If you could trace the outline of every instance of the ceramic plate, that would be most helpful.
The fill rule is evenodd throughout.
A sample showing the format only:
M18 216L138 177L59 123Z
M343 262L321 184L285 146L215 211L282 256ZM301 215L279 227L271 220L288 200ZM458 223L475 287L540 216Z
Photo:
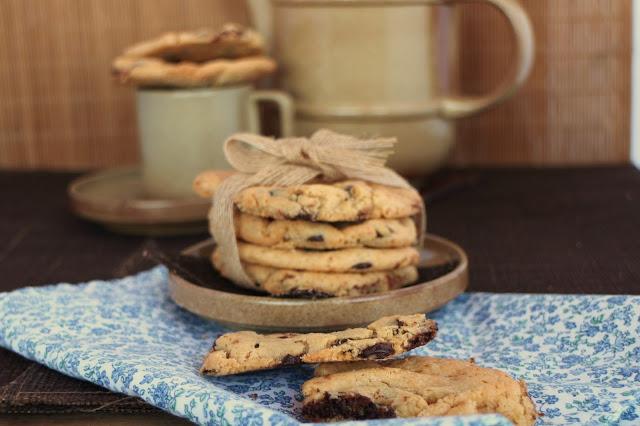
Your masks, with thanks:
M99 223L116 232L143 235L175 235L190 234L206 232L207 226L206 216L211 204L210 200L195 197L185 198L160 198L147 195L142 185L141 174L137 167L111 169L84 176L72 182L68 189L72 210L81 217Z
M200 316L217 321L231 328L273 331L315 331L340 329L369 323L383 316L433 311L465 291L468 281L468 263L466 253L456 244L439 237L428 235L421 253L420 282L411 286L387 292L363 296L326 298L313 300L309 299L280 298L264 296L235 286L215 272L212 267L207 280L187 279L184 273L171 272L169 285L171 298L180 306ZM205 267L209 268L208 259L214 247L212 240L197 244L186 249L183 254L203 259Z

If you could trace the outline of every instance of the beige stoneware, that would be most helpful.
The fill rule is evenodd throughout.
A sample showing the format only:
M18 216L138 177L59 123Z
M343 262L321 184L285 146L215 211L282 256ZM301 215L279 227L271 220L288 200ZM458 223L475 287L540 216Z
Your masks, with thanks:
M192 283L171 272L169 281L170 296L178 305L198 315L236 329L247 329L269 331L316 331L341 329L369 323L381 317L389 315L428 312L439 308L463 292L468 285L468 263L466 254L458 245L439 237L428 235L421 253L421 266L432 266L458 260L458 265L453 271L433 280L416 284L412 286L383 293L356 297L341 297L316 300L277 298L259 295L237 287L221 280L206 287ZM184 254L208 258L214 246L213 241L207 241L185 249Z
M519 3L515 0L250 0L254 24L272 45L273 53L279 63L282 88L294 97L296 114L295 133L302 136L309 135L319 128L328 128L338 132L358 136L396 136L400 142L389 165L404 174L425 174L442 165L456 137L452 119L473 115L510 97L528 77L533 61L534 43L530 21ZM437 21L442 11L432 6L470 2L484 2L494 7L507 18L513 30L516 48L512 72L500 86L486 95L457 97L443 92L441 79L455 80L455 69L451 69L457 50L457 19L450 19L444 26Z
M142 180L147 193L160 197L192 197L192 181L199 172L209 169L229 169L223 150L223 143L231 134L246 131L259 134L261 128L257 104L270 101L278 106L282 136L292 136L292 101L284 92L255 90L249 85L224 87L188 89L138 89L137 94L137 118L142 157Z
M207 233L207 213L211 204L210 199L204 199L196 196L173 198L151 196L146 192L142 180L142 173L138 167L126 167L107 170L83 176L73 181L67 189L72 211L82 218L96 222L115 232L138 235L161 236Z

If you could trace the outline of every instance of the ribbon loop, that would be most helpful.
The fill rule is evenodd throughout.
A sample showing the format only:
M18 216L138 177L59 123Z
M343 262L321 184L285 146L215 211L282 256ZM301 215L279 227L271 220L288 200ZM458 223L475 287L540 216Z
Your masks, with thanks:
M282 155L286 163L293 164L299 164L318 168L318 169L322 168L322 164L320 163L314 147L310 140L303 138L298 138L294 139L280 140L280 147Z
M315 180L331 182L347 179L359 179L396 187L412 188L407 181L385 165L387 157L393 153L392 147L396 142L396 138L358 139L351 136L338 134L326 129L320 129L309 138L293 138L275 139L253 134L245 133L234 134L224 142L224 151L227 161L240 173L226 179L216 191L213 198L213 206L209 215L210 230L217 242L219 253L225 264L225 272L236 284L251 289L255 288L252 281L243 270L239 257L234 225L234 196L247 187L258 185L287 186L303 184ZM422 236L425 221L424 206L422 206L420 232Z

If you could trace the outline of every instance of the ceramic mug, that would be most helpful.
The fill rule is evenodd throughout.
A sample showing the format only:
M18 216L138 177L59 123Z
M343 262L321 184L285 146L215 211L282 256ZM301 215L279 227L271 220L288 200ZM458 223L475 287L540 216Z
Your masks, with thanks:
M223 142L233 133L245 131L260 133L260 123L258 106L259 102L273 102L279 107L280 127L283 137L292 135L293 106L290 97L282 92L254 90L250 85L228 87L189 89L138 89L137 94L137 117L142 156L142 173L144 189L152 197L193 197L192 181L199 172L208 169L230 169L223 153Z
M505 99L514 93L526 79L532 67L534 44L530 20L516 0L459 0L466 2L484 2L498 9L510 22L516 40L517 52L512 75L499 87L487 95L475 97L455 97L440 90L438 69L456 55L455 42L445 47L438 45L434 5L453 5L457 0L272 0L273 13L272 34L274 54L280 65L282 88L294 96L296 113L295 130L299 136L308 135L323 127L358 136L395 136L400 141L389 164L403 174L412 175L429 173L442 165L450 151L455 137L454 119L475 114ZM267 2L253 1L256 23L265 21ZM454 21L447 30L456 30ZM445 65L445 74L451 75L454 70L447 70Z

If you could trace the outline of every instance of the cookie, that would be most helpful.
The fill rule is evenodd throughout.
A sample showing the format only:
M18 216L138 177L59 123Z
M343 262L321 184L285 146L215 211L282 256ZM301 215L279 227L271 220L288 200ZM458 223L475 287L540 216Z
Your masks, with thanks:
M199 196L203 198L211 198L223 180L235 173L233 170L207 170L197 175L192 184L193 191Z
M407 266L416 266L419 262L419 251L414 247L408 247L381 249L367 248L352 248L324 251L291 249L284 250L260 246L239 241L237 245L241 261L248 263L283 269L291 269L320 272L363 272L392 270Z
M256 56L232 60L224 59L219 59L199 64L190 62L171 63L155 58L139 58L124 56L120 56L113 62L112 71L114 77L124 84L130 84L143 87L178 87L189 88L215 86L223 86L250 82L274 72L276 68L276 62L266 56Z
M392 290L412 284L418 279L417 267L409 266L389 271L354 273L329 273L275 268L253 264L242 263L244 270L254 283L256 290L276 296L285 297L316 298L350 296L358 296ZM227 276L224 264L216 253L211 257L214 265L223 276Z
M234 198L234 202L240 211L257 216L275 219L295 219L326 222L355 221L384 218L389 219L405 218L419 213L422 201L418 192L412 189L391 187L358 180L353 180L327 184L308 184L286 187L258 186L245 189Z
M502 371L478 366L471 361L425 357L409 357L405 359L378 363L369 361L320 366L316 371L316 377L304 383L302 389L304 403L302 413L308 419L313 421L459 415L498 413L506 417L519 426L533 425L538 415L532 401L528 395L525 383L514 379Z
M189 32L169 32L155 39L139 43L125 50L123 56L135 58L157 58L169 63L186 62L202 63L221 58L232 59L243 57L259 55L263 53L264 43L261 36L254 31L235 24L226 24L218 31L207 29Z
M221 376L296 364L325 362L348 361L368 359L384 359L426 344L434 338L437 332L437 323L424 317L424 313L415 315L383 317L364 328L355 328L337 332L300 334L296 333L286 333L262 335L251 331L244 331L225 334L217 338L212 349L206 357L201 369L202 374Z
M243 213L239 213L235 219L236 237L250 243L280 249L290 249L297 248L304 249L325 250L358 247L383 248L392 248L409 246L416 243L417 235L415 222L411 218L395 219L372 219L361 222L338 222L330 223L312 222L297 220L273 220Z

